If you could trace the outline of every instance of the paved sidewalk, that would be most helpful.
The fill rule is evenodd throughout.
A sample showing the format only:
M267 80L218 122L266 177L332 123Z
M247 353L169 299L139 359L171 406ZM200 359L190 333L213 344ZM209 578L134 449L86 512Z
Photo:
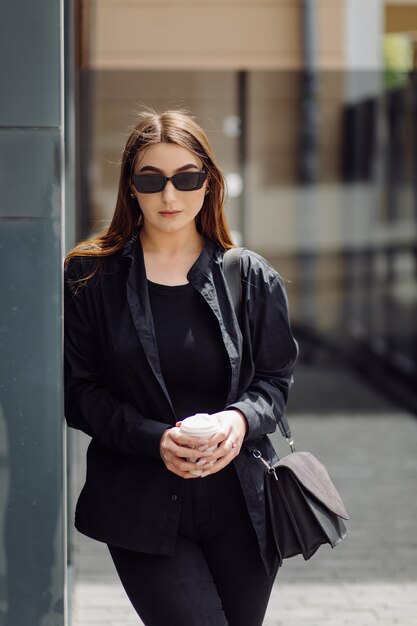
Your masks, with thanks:
M309 449L324 462L341 493L351 516L348 538L334 550L325 545L308 563L297 557L286 561L277 578L264 626L417 626L417 419L405 414L354 414L319 417L314 415L291 416L291 422L298 449ZM74 626L140 626L140 621L130 606L112 568L105 546L75 533L75 548ZM78 472L77 483L82 479L85 438L77 435ZM280 453L286 453L286 443L276 434L274 441Z

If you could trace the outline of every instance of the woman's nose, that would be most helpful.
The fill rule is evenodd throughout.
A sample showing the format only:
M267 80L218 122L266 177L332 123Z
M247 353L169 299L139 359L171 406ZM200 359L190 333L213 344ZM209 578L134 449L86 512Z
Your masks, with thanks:
M169 180L166 185L162 193L163 193L163 199L165 200L169 200L176 197L176 190L171 180Z

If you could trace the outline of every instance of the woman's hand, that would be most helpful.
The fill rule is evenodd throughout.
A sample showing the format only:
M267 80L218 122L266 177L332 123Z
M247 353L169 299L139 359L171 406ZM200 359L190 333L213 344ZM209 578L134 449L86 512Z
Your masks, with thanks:
M167 429L162 436L160 442L160 454L163 461L168 470L183 478L199 478L199 475L191 474L190 471L198 469L201 463L205 464L205 457L212 454L207 451L209 439L191 437L183 434L178 426L182 422L178 422L177 427ZM190 458L196 459L197 463L186 461Z
M197 462L191 469L202 469L201 477L218 472L228 465L239 453L247 430L247 421L243 414L239 410L233 409L211 414L218 420L220 427L217 433L210 438L204 448L204 450L218 444L214 451L208 453L206 452L196 454ZM177 422L177 426L181 424L181 422Z

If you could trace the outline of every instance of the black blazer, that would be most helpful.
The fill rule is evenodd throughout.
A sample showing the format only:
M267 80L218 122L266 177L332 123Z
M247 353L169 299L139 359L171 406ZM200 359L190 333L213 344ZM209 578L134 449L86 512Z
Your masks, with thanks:
M88 450L86 481L76 506L75 525L79 531L100 541L144 552L170 555L174 549L184 480L166 469L159 452L160 439L164 431L175 424L176 418L161 372L148 294L142 249L135 235L120 253L101 259L99 272L83 286L76 280L91 273L98 261L85 257L71 260L65 272L65 414L68 425L83 431L92 437ZM188 280L203 296L217 318L230 362L229 394L225 408L237 407L246 416L248 428L244 446L234 462L266 566L271 572L275 565L275 556L268 553L262 465L252 457L248 447L256 444L269 459L274 459L274 452L266 435L276 429L277 419L284 411L298 349L291 332L286 296L282 279L262 257L245 249L242 256L242 319L239 327L221 268L223 250L208 240L201 254L189 272Z

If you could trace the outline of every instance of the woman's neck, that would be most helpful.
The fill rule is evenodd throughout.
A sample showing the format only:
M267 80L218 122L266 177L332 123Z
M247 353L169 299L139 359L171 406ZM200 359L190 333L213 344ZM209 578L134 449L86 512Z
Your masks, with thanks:
M195 229L195 233L171 233L167 236L163 235L151 236L145 229L141 229L140 234L141 243L143 251L147 278L153 282L168 285L178 285L188 283L188 272L199 256L204 246L204 239Z
M144 225L140 232L140 238L143 251L152 255L171 256L179 256L200 253L204 245L203 238L196 229L190 230L186 232L182 231L177 233L162 233L151 231Z

